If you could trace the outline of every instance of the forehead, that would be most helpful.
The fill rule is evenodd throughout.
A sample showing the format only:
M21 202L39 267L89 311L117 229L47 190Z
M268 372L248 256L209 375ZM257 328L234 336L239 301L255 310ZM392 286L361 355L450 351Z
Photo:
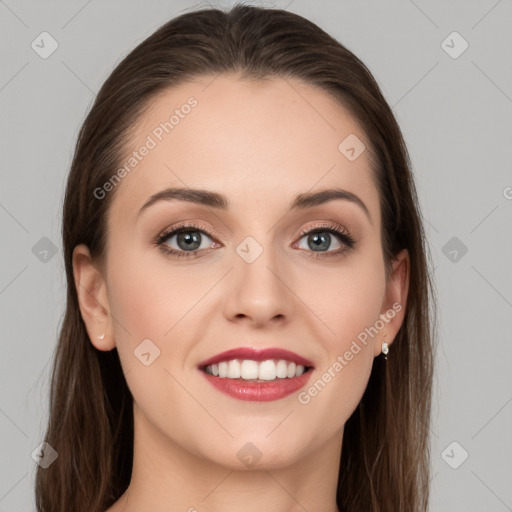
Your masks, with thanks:
M361 128L347 110L324 91L295 79L274 78L255 81L243 80L236 76L222 75L204 77L161 92L153 98L131 131L122 165L128 170L117 188L110 217L134 221L140 206L153 194L169 186L211 189L227 195L234 207L247 208L249 199L253 205L288 205L291 197L317 188L342 187L359 195L368 206L378 200L370 169L369 142ZM367 147L355 160L347 157L346 146L353 146L358 153L363 148L362 143Z

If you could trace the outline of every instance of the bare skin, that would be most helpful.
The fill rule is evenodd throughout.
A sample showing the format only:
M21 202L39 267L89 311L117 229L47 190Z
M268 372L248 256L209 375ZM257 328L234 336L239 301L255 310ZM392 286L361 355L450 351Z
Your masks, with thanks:
M337 147L351 133L370 147L365 135L350 115L323 91L294 80L276 79L250 83L233 75L205 78L169 90L155 99L136 127L128 152L138 150L161 122L193 96L198 104L160 141L117 186L108 221L108 249L105 267L94 264L85 245L75 248L74 265L81 310L91 341L98 350L118 350L126 379L133 396L135 429L133 474L129 488L107 512L220 511L337 512L336 491L344 425L360 401L384 339L390 345L403 321L409 278L409 258L406 250L398 254L390 280L386 284L380 234L381 220L378 191L371 177L368 150L351 162ZM234 347L285 348L313 361L314 368L304 392L327 371L332 377L321 391L302 403L296 393L272 402L241 401L221 393L207 382L197 364L209 357ZM167 255L153 242L159 234L185 220L201 226L189 230L202 240L194 258ZM151 195L168 187L204 189L225 195L230 203L226 210L179 200L157 202L138 215L139 210ZM295 195L334 188L344 189L358 196L368 210L347 199L336 199L300 210L288 210ZM334 226L347 231L357 243L352 247L332 231L325 250L318 250L301 231ZM369 338L339 372L332 369L335 362L349 350L359 334L376 323L383 314L388 319L378 335ZM147 338L160 350L160 355L147 367L133 352ZM250 264L235 250L249 235L263 250ZM254 467L245 466L237 454L250 441L262 455ZM182 253L188 252L176 235L169 235L164 245Z

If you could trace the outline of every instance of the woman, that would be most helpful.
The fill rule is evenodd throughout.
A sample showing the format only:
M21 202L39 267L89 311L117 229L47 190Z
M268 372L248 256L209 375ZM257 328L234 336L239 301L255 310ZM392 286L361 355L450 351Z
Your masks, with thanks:
M407 151L399 127L374 78L359 59L309 20L283 10L236 5L227 13L212 8L183 14L162 26L124 58L103 85L81 129L67 185L63 216L63 241L68 286L67 307L55 358L46 441L59 455L53 464L37 472L36 497L38 511L268 511L426 511L428 506L430 409L433 366L433 286L429 279L425 238Z

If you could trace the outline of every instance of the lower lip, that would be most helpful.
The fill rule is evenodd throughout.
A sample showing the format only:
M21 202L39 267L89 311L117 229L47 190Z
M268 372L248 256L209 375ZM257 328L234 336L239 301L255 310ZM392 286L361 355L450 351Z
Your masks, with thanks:
M278 378L272 381L264 382L247 381L242 379L219 378L200 370L209 383L217 389L227 395L240 400L253 401L271 401L281 399L297 391L304 386L309 379L313 369L311 369L299 376L291 378Z

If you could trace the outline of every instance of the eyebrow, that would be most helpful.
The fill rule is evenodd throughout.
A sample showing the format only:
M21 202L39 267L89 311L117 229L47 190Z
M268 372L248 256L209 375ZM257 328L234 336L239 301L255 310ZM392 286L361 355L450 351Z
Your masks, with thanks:
M229 200L225 195L202 189L198 189L171 187L158 192L152 195L144 204L140 209L136 217L138 217L146 210L157 202L178 200L185 201L223 210L229 209ZM291 203L289 207L290 210L300 210L324 204L333 200L347 200L359 206L365 213L371 224L372 222L370 213L364 202L356 195L348 191L338 188L327 189L316 192L298 194Z

